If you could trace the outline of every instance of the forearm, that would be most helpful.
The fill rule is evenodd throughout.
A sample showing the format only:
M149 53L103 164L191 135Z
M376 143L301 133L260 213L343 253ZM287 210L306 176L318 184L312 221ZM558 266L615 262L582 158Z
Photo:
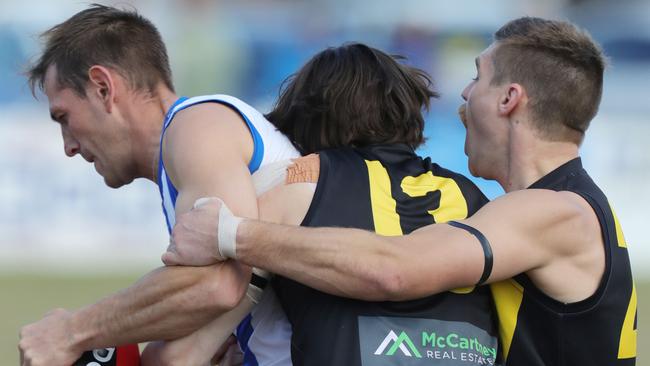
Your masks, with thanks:
M153 271L128 288L73 313L70 322L71 333L75 335L75 341L84 349L91 349L129 343L166 339L175 339L189 334L219 315L235 306L243 293L248 279L247 269L230 261L214 266L201 268L185 267L164 267Z
M239 226L237 233L237 259L249 265L265 269L273 273L287 277L324 292L339 296L376 301L394 299L401 286L401 273L399 269L405 259L390 237L383 237L367 231L354 229L320 228L306 228L278 225L252 220L244 220Z
M208 364L220 347L232 334L234 330L241 321L250 311L254 307L250 298L244 297L238 306L234 309L220 316L189 335L182 338L167 342L157 342L151 347L148 346L146 351L143 355L143 365L204 365Z

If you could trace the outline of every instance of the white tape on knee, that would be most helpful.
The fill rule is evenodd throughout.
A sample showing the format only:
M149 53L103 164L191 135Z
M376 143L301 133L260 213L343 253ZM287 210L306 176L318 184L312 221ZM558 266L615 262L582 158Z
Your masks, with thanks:
M219 214L219 224L217 236L218 238L218 247L220 255L224 258L231 258L236 259L236 240L237 228L243 219L233 215L229 208L224 203L221 208Z

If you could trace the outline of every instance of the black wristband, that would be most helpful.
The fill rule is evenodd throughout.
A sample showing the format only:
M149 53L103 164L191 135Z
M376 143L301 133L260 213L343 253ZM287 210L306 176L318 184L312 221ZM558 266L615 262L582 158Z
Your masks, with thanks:
M446 223L452 226L465 230L476 237L480 243L483 249L484 255L484 267L483 272L477 284L475 285L482 285L489 277L492 271L493 263L493 255L490 243L484 235L478 230L468 225L458 222L454 221L450 221Z

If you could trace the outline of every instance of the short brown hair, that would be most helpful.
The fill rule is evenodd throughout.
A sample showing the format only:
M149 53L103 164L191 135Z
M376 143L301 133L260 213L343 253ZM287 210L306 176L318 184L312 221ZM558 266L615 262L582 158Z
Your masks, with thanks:
M94 65L102 65L112 68L129 81L133 89L153 92L157 84L162 81L169 89L173 90L170 68L165 46L157 29L151 22L134 11L122 10L93 3L89 8L76 14L64 22L53 27L42 34L41 38L45 40L45 48L40 58L27 72L30 88L34 94L36 86L42 89L48 67L55 64L58 74L58 82L61 87L70 87L80 96L85 96L85 90L88 80L88 69Z
M602 50L587 32L568 22L548 20L530 17L524 17L509 22L495 33L496 48L493 56L494 74L491 83L497 85L508 82L516 82L524 86L528 94L532 121L543 137L553 140L581 142L590 122L596 114L601 100L603 81L603 75L606 63Z
M324 50L313 57L295 74L286 80L274 109L266 116L277 128L291 139L301 152L305 154L328 148L377 144L404 143L414 148L424 142L423 132L424 124L423 109L429 109L430 98L439 96L430 89L431 83L430 77L422 70L399 63L400 56L392 56L363 44L353 43Z

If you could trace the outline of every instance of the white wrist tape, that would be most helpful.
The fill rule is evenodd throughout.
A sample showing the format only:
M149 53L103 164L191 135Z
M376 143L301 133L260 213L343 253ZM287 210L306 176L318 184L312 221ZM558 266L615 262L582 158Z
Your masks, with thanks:
M219 213L219 221L217 237L218 239L218 248L220 255L224 258L231 258L236 259L236 239L237 229L243 218L234 216L228 207L227 207L224 202Z

